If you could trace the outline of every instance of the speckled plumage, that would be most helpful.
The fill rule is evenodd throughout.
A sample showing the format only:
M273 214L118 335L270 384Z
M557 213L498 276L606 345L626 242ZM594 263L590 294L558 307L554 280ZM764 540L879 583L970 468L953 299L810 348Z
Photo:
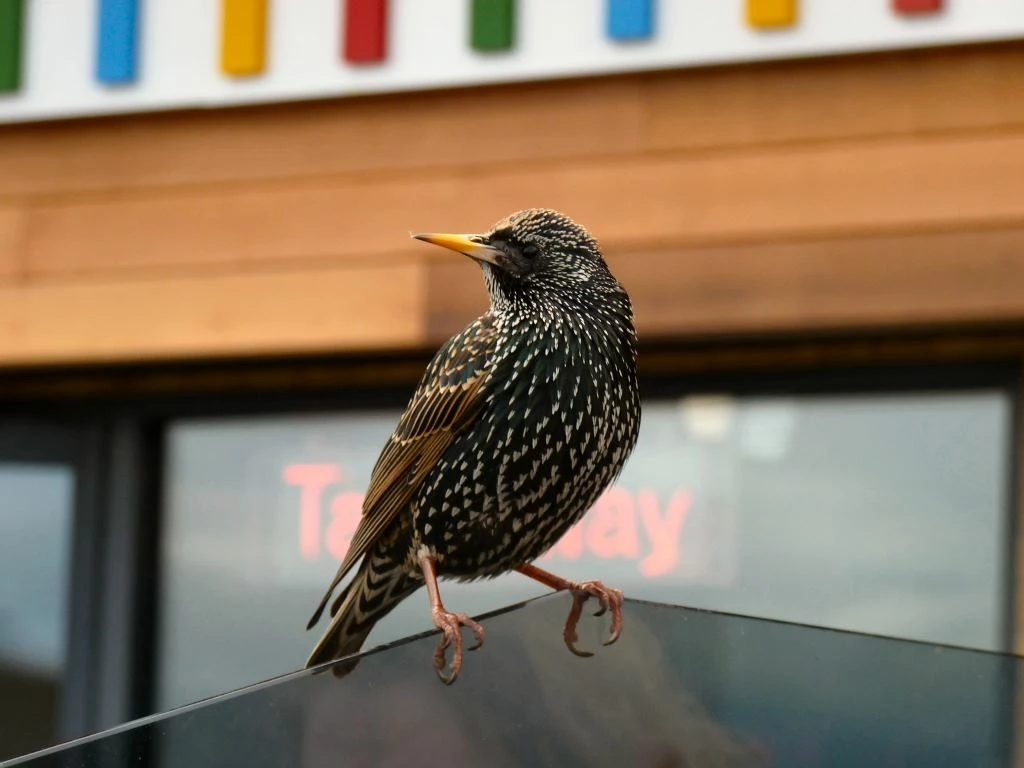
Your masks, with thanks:
M636 338L629 296L608 270L595 239L566 216L548 209L529 209L502 220L485 235L460 239L454 245L434 239L454 236L421 236L428 241L462 250L480 261L490 298L490 310L448 341L434 356L375 467L364 505L364 514L349 551L309 626L315 624L336 586L362 557L358 571L331 606L332 622L306 664L310 666L358 651L374 624L424 583L424 557L440 577L466 581L497 576L530 563L556 543L584 514L619 473L636 444L641 410L636 368ZM454 636L446 629L444 646L453 640L461 663L457 621ZM608 595L590 590L605 606ZM558 578L540 571L546 584Z

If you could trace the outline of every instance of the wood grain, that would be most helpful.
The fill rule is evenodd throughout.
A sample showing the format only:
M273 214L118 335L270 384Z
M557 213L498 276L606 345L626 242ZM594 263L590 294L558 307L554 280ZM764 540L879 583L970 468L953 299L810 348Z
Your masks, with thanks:
M178 270L214 265L317 259L375 261L396 253L416 254L425 247L408 239L409 230L479 231L514 209L540 205L563 209L594 231L606 248L635 250L741 240L772 240L891 230L975 228L978 224L1024 221L1024 131L1008 134L878 142L851 146L834 144L790 147L769 152L665 158L639 157L527 168L480 169L472 174L449 172L414 178L314 181L189 192L115 196L31 207L25 262L31 276L62 276L119 269Z
M0 196L79 193L357 173L362 175L397 170L423 174L433 169L585 157L593 154L631 152L638 149L641 113L636 80L591 80L574 86L539 84L501 88L342 99L322 102L139 116L0 128Z
M0 289L0 365L150 359L417 347L422 343L424 273L415 263L393 266L234 275L220 277L63 284Z
M1024 102L1017 97L1015 84L1024 78L1024 49L1012 44L673 71L665 73L332 100L319 102L5 126L0 129L0 197L76 193L391 171L425 171L434 168L484 166L633 153L640 150L703 150L778 143L926 134L1011 127L1024 125Z
M632 294L638 331L644 340L786 333L797 331L869 331L947 324L989 322L1019 322L1024 320L1024 228L1002 230L835 239L787 243L736 245L647 252L610 252L607 259L614 273ZM487 306L479 270L461 268L456 264L429 265L427 281L427 335L432 344L441 342Z
M610 260L622 280L637 296L638 327L647 337L700 336L774 332L894 329L925 325L989 322L1018 322L1024 319L1024 227L1012 230L873 237L694 249L619 256L613 253Z
M238 355L335 349L367 349L443 338L486 306L478 270L459 257L408 239L410 230L479 231L514 209L540 205L561 208L592 229L636 297L639 327L649 337L805 332L836 328L885 329L934 323L1018 320L1024 203L1024 104L1007 85L1024 76L1024 48L998 45L892 54L236 109L78 121L0 128L0 357L0 363Z
M1019 83L1024 76L1024 49L1015 44L770 63L762 66L717 68L668 73L645 80L642 89L645 110L644 146L654 149L695 150L780 143L928 134L952 131L996 129L1024 125L1024 101L1018 97Z
M22 241L24 221L24 212L21 208L7 207L0 207L0 283L9 282L19 273L22 254Z

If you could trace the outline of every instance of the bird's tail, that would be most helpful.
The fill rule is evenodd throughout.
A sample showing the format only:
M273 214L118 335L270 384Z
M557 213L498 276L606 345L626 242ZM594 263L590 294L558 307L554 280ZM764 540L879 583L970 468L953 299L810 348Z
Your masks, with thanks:
M345 587L332 606L331 621L306 662L308 668L358 652L375 625L388 614L403 600L418 589L423 582L413 578L392 563L375 562L367 557L349 584ZM350 673L356 666L358 660L353 660L331 667L334 675L340 678Z

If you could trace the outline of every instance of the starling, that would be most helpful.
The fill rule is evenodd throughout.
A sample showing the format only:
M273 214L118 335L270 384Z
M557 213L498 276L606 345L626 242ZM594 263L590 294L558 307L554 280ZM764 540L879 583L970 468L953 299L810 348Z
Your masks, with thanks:
M490 301L490 309L443 345L433 358L372 471L362 517L343 562L306 629L315 626L336 587L358 563L358 570L330 607L331 622L306 662L309 667L358 652L374 625L411 593L426 585L435 626L442 631L433 660L438 675L447 683L454 681L462 664L462 625L472 631L477 649L484 640L484 628L464 614L446 610L438 590L438 577L465 582L494 577L515 570L555 590L570 590L574 600L563 633L566 646L576 655L592 655L576 648L576 627L584 602L592 596L601 604L597 615L611 612L611 634L605 645L615 642L622 628L622 592L596 581L572 582L531 565L577 523L618 475L637 442L641 411L636 364L637 344L630 297L609 271L595 238L568 217L550 209L529 209L512 214L481 235L421 234L413 237L472 257L482 269ZM338 677L352 671L354 660L333 668ZM451 673L445 673L447 647L452 647Z

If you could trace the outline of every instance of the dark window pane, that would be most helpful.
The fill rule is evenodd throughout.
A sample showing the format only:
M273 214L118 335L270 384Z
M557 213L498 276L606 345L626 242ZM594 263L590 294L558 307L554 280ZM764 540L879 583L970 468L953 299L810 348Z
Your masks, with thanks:
M1010 395L979 390L882 395L663 399L646 403L640 444L618 483L540 565L574 579L600 578L636 597L848 629L992 649L1004 647L1006 622ZM170 429L165 510L158 705L173 706L296 668L303 663L317 635L303 628L349 543L373 462L399 415L397 411L179 422ZM447 605L474 614L546 591L514 573L493 582L441 585ZM415 594L373 631L368 646L431 627L425 594Z
M66 651L67 593L73 513L74 473L68 466L0 463L0 760L51 744L56 734Z

